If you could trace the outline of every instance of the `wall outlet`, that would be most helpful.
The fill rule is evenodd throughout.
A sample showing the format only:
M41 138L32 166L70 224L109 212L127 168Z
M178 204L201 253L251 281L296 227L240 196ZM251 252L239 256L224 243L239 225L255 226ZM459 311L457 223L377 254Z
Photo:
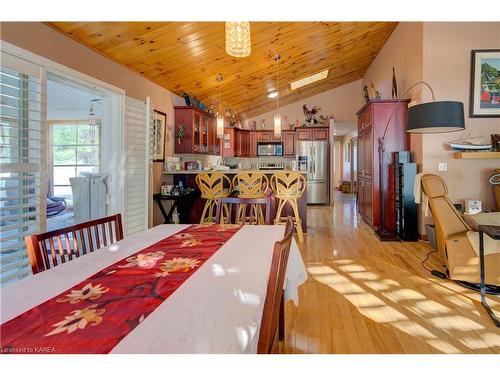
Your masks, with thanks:
M438 171L445 172L447 171L447 163L439 163L438 166Z

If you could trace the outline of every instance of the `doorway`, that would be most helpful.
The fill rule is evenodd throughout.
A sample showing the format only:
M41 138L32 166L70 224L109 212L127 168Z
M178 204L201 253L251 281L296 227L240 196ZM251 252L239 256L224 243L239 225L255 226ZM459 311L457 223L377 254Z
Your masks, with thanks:
M47 230L53 230L86 221L96 219L121 210L122 187L119 182L121 178L120 165L122 141L122 96L107 89L95 86L63 76L47 73L47 169L46 173L47 179Z

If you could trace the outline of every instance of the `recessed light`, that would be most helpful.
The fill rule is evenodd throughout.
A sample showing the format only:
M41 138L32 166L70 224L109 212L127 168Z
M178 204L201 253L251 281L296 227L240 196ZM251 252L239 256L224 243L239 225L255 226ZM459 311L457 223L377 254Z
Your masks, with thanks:
M279 95L278 91L274 90L270 92L269 92L267 96L269 97L267 98L275 98Z
M294 90L304 86L318 81L324 79L328 76L328 70L323 71L290 83L291 89Z

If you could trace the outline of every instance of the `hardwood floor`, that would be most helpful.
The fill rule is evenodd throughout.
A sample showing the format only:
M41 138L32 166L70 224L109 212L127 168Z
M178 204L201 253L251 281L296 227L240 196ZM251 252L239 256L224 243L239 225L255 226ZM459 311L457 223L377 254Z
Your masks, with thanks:
M496 328L481 305L479 294L464 288L451 281L438 279L423 269L420 263L432 249L427 243L380 243L373 232L356 214L355 201L351 196L335 202L335 207L308 207L308 231L304 243L300 245L303 258L309 273L309 279L299 289L300 300L298 308L288 301L286 308L286 328L285 353L500 353L500 329ZM500 298L488 296L490 304L500 316ZM440 269L441 265L432 258L425 264L430 268Z

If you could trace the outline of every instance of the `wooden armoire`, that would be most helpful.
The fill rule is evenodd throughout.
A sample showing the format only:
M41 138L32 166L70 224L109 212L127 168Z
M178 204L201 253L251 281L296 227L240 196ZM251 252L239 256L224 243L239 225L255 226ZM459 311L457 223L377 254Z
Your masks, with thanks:
M379 139L383 134L388 120L392 112L395 111L388 128L385 138L386 155L383 159L385 166L386 188L384 193L386 210L385 229L394 233L396 229L395 192L393 161L393 151L409 150L409 135L406 131L406 119L409 100L402 100L399 104L397 99L382 100L371 101L363 106L357 113L358 121L358 144L357 148L358 156L358 210L364 220L377 231L379 229L381 208L380 186L379 149Z

